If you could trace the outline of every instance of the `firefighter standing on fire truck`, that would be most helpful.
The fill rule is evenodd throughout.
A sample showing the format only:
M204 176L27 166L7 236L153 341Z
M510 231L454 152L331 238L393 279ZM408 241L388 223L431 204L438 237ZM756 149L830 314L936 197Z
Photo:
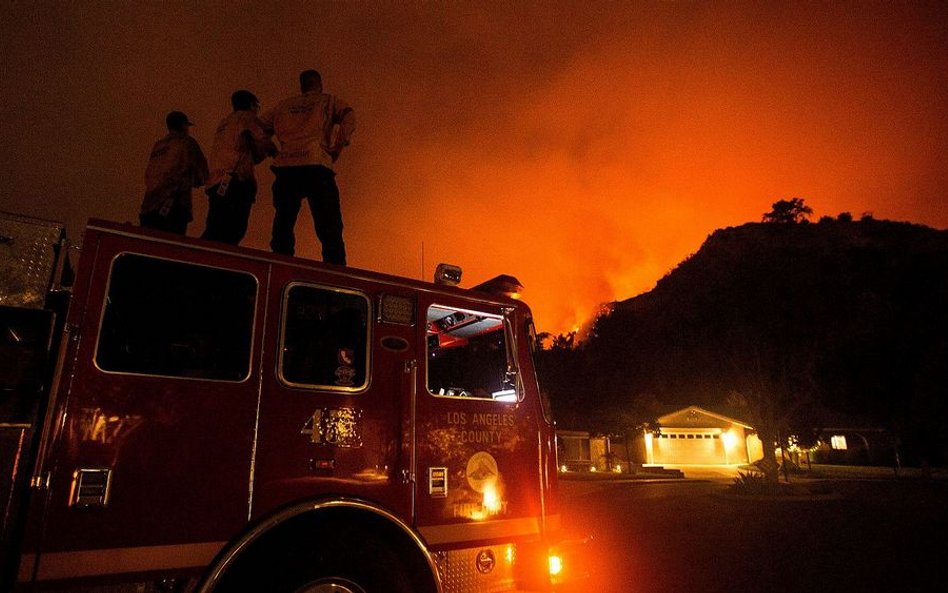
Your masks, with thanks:
M254 165L259 163L266 157L276 154L275 147L257 114L260 107L257 97L249 90L238 90L231 95L233 112L221 120L217 127L210 155L210 175L206 191L209 201L205 230L200 238L236 245L243 239L247 231L251 209L257 192L257 184L254 173Z
M162 230L184 235L192 218L192 188L203 186L208 178L208 163L196 140L189 135L189 127L193 125L184 113L174 110L166 115L166 125L169 131L168 135L156 142L152 149L145 174L146 190L141 206L139 218L141 226Z
M300 74L301 95L286 99L262 117L263 122L272 129L281 146L271 166L276 178L272 189L275 212L270 246L274 252L291 255L295 253L295 226L303 198L307 199L313 216L316 233L322 245L322 259L326 262L341 265L346 265L345 247L342 235L343 227L338 190L333 166L343 148L348 145L356 124L352 108L334 95L323 93L321 76L316 70L306 70Z

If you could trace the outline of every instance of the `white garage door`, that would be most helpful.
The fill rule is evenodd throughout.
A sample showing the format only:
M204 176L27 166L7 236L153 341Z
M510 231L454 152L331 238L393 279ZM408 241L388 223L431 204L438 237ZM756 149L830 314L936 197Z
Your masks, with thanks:
M719 434L707 432L663 432L653 440L653 450L654 464L690 464L713 465L726 463L724 448Z

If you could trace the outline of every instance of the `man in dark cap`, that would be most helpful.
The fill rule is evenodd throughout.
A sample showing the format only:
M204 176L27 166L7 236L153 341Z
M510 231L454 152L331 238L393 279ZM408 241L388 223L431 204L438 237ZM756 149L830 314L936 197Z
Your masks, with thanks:
M193 125L184 113L172 110L165 118L169 134L156 142L151 152L145 175L146 189L139 216L141 226L184 235L192 217L192 188L204 185L208 177L208 165L199 145L189 134L189 127Z
M281 146L271 166L275 176L273 191L275 214L272 230L271 248L274 252L291 255L295 254L295 238L294 231L302 200L307 199L314 219L315 231L322 245L322 259L326 262L346 266L346 257L339 194L333 167L343 148L348 145L355 126L355 117L352 108L336 96L324 93L320 74L314 70L306 70L300 74L301 95L286 99L262 117L263 123L272 129Z
M275 155L276 149L262 123L257 116L260 106L257 96L247 90L238 90L230 96L233 112L219 122L210 153L210 175L206 190L209 200L209 206L205 230L201 238L237 245L246 234L251 210L257 191L257 185L254 173L254 165L260 163L265 157Z

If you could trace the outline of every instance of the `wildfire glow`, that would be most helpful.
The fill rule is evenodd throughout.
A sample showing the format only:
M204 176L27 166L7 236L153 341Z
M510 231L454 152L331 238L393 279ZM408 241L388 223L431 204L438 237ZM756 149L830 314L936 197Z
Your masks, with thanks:
M320 69L327 89L354 107L360 127L337 164L350 266L429 279L433 261L453 261L464 266L469 285L505 272L521 279L539 330L560 334L593 318L596 304L639 295L690 254L716 229L757 221L775 199L801 195L820 217L846 211L946 227L944 189L948 184L948 118L944 117L945 61L944 12L939 2L711 2L690 2L514 3L504 12L485 2L401 2L379 12L371 2L336 3L319 25L320 44L293 44L312 10L307 3L273 3L266 16L276 29L293 31L282 41L244 51L247 40L237 33L255 28L259 15L233 3L189 3L188 20L152 18L149 3L82 2L36 3L71 27L68 35L50 34L49 18L37 18L33 3L5 2L0 30L5 46L3 99L31 129L4 138L4 209L67 222L75 239L89 215L120 221L136 218L145 154L163 130L169 97L178 97L195 126L191 134L207 152L236 81L224 77L201 85L179 72L258 72L245 80L267 108L296 92L298 69ZM258 194L244 246L269 250L273 177L267 161L257 167ZM75 142L47 142L63 135L53 104L45 96L96 100L97 108L71 112L70 134L100 148L94 151L75 150ZM319 260L320 247L304 212L297 227L297 256ZM217 52L205 52L201 26L209 22L229 22ZM208 202L196 190L190 237L201 235ZM43 155L44 174L16 165L14 155ZM62 56L96 77L46 75L62 67ZM164 60L157 40L181 37L173 60ZM95 171L94 177L76 184L76 171ZM154 79L163 80L163 93L146 92ZM37 201L32 196L58 196L69 186L69 197ZM136 99L133 112L124 103L130 92ZM127 47L139 48L129 68ZM407 96L391 89L423 89Z

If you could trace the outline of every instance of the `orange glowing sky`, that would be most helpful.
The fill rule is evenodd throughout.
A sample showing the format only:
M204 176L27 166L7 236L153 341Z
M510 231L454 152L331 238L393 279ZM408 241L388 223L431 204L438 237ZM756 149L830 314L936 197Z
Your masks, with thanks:
M6 2L0 7L1 209L66 221L74 238L87 217L137 221L145 161L168 110L183 109L197 124L192 133L206 149L234 89L249 88L268 106L297 91L297 72L312 67L321 70L327 87L356 109L359 128L338 166L350 265L413 277L429 277L440 260L462 265L467 287L503 272L521 279L541 331L563 332L584 321L601 303L644 293L717 228L755 221L778 199L803 196L817 217L847 211L946 228L948 175L948 4L913 2L655 2L408 2L404 3L350 2L213 3ZM271 173L259 167L260 187L246 245L265 249L269 238ZM317 254L307 211L297 226L304 257ZM192 236L202 232L206 201L197 194Z

